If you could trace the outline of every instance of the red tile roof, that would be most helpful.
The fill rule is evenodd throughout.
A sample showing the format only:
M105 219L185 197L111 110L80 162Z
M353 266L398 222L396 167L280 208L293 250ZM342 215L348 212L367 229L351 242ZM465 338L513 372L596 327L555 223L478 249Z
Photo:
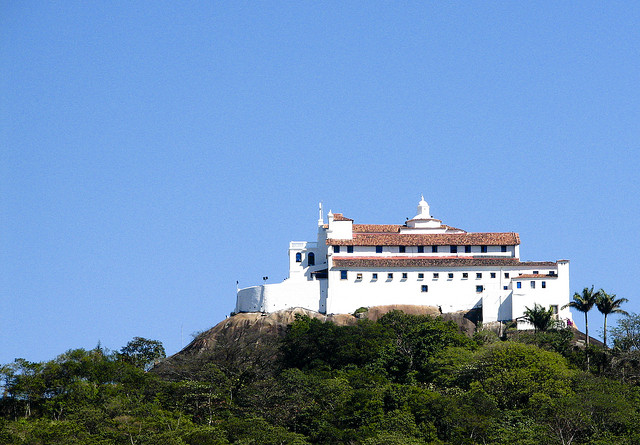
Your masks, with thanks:
M354 233L399 233L400 229L405 226L400 225L380 224L353 224L352 228Z
M525 278L556 278L559 276L556 274L552 274L554 275L548 274L523 274L511 278L514 278L512 279Z
M409 267L452 267L475 266L492 266L497 267L501 266L532 267L555 267L558 265L554 262L522 262L517 258L504 258L500 257L492 258L446 257L402 257L397 256L393 257L334 257L333 262L333 267L372 268Z
M394 245L417 246L422 245L426 246L433 245L454 245L458 246L469 245L516 245L520 244L519 234L512 232L504 233L454 233L432 234L371 233L355 233L353 239L329 239L325 242L329 245L348 245L363 246Z
M353 233L368 233L372 234L377 233L399 233L401 229L408 227L405 225L379 224L353 224ZM448 230L455 231L460 231L464 232L464 230L443 224L442 223L441 227Z
M442 224L442 227L448 229L446 230L458 231L467 232L461 229L446 225L447 224Z
M342 213L334 213L333 216L333 220L336 221L353 221L353 219L348 218L344 217Z

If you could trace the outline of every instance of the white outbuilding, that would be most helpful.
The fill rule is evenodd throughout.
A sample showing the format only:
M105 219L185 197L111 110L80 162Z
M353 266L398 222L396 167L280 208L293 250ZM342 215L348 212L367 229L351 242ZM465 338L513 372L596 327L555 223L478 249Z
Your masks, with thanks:
M539 304L554 311L560 320L572 320L570 310L561 308L570 301L569 260L547 261L520 261L520 238L516 232L474 233L451 227L432 217L428 203L422 197L417 208L417 214L402 225L376 224L358 224L339 213L328 213L328 223L324 222L321 206L316 242L291 242L289 246L289 278L281 283L260 285L237 290L236 312L270 312L297 307L301 307L327 314L352 313L360 307L399 304L439 306L443 312L481 309L483 322L509 321L521 318L526 308Z

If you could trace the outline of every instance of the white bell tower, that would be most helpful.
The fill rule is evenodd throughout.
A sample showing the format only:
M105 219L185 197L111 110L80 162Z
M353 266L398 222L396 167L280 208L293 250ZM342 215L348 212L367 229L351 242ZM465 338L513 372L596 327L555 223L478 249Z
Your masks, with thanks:
M411 219L431 219L430 210L428 203L424 200L424 196L422 195L421 194L421 199L417 207L417 215Z

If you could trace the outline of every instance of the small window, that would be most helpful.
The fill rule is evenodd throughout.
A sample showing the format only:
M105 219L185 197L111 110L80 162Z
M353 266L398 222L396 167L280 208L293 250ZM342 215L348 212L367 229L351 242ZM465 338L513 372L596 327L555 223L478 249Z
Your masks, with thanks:
M490 275L491 278L496 278L496 274L495 272L491 272Z
M307 255L308 265L311 266L315 265L315 254L312 252L311 252Z
M448 273L448 277L449 279L453 279L454 275L453 273Z
M296 262L302 262L302 254L299 252L297 252L295 256Z
M438 246L434 246L436 245L432 246L432 253L437 253L438 251Z
M539 274L539 271L533 271L533 274Z
M477 279L481 279L482 277L482 273L476 273L476 277Z
M378 279L378 275L377 273L373 273L372 276L372 280L376 280Z
M404 246L399 246L399 253L405 253L406 251L406 247Z
M362 280L363 276L362 273L357 273L356 279L358 280Z
M522 284L519 280L517 283L517 287L519 290L522 286L520 285Z
M333 252L336 253L340 253L340 246L338 245L334 245L333 248Z
M450 253L457 253L457 246L452 246L454 245L450 246Z
M531 281L530 284L530 286L533 290L535 287L535 281Z
M504 273L504 276L507 280L510 276L510 274L508 273Z
M387 278L389 279L393 279L393 273L388 273Z
M552 312L552 314L557 315L558 313L558 305L550 305L550 308Z
M342 280L346 280L347 278L347 272L349 271L345 270L341 270L340 273L340 279Z
M464 279L468 278L468 272L467 274L466 272L462 274L462 278Z
M482 293L483 291L483 286L481 285L477 285L476 288L476 293Z
M471 246L467 246L469 245L465 246L465 253L471 253Z
M502 245L501 248L501 252L507 252L507 247L506 245Z
M428 292L428 285L422 285L421 288L421 292Z
M506 286L503 286L503 290L508 290L508 286L504 285Z
M354 246L347 246L347 253L353 253L354 251Z
M555 276L555 271L549 271L548 275L551 276Z
M419 273L418 275L418 279L424 279L424 273Z
M488 246L485 245L481 246L481 253L487 253L487 247Z
M439 277L439 273L433 273L433 277L434 279L438 279Z
M546 287L546 281L542 281L541 284L541 286L544 290Z
M424 246L418 246L417 251L419 253L424 253Z
M382 253L382 246L376 246L376 253Z
M407 279L408 277L408 273L402 273L402 279Z

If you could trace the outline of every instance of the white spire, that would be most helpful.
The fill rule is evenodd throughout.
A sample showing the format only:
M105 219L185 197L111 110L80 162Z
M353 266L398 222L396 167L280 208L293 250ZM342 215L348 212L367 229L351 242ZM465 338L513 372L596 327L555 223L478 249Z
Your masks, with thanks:
M412 219L431 219L430 210L428 203L424 200L424 196L422 195L421 194L421 199L418 205L417 210L417 215Z
M319 213L318 226L322 226L324 224L323 215L323 209L322 202L319 202Z

